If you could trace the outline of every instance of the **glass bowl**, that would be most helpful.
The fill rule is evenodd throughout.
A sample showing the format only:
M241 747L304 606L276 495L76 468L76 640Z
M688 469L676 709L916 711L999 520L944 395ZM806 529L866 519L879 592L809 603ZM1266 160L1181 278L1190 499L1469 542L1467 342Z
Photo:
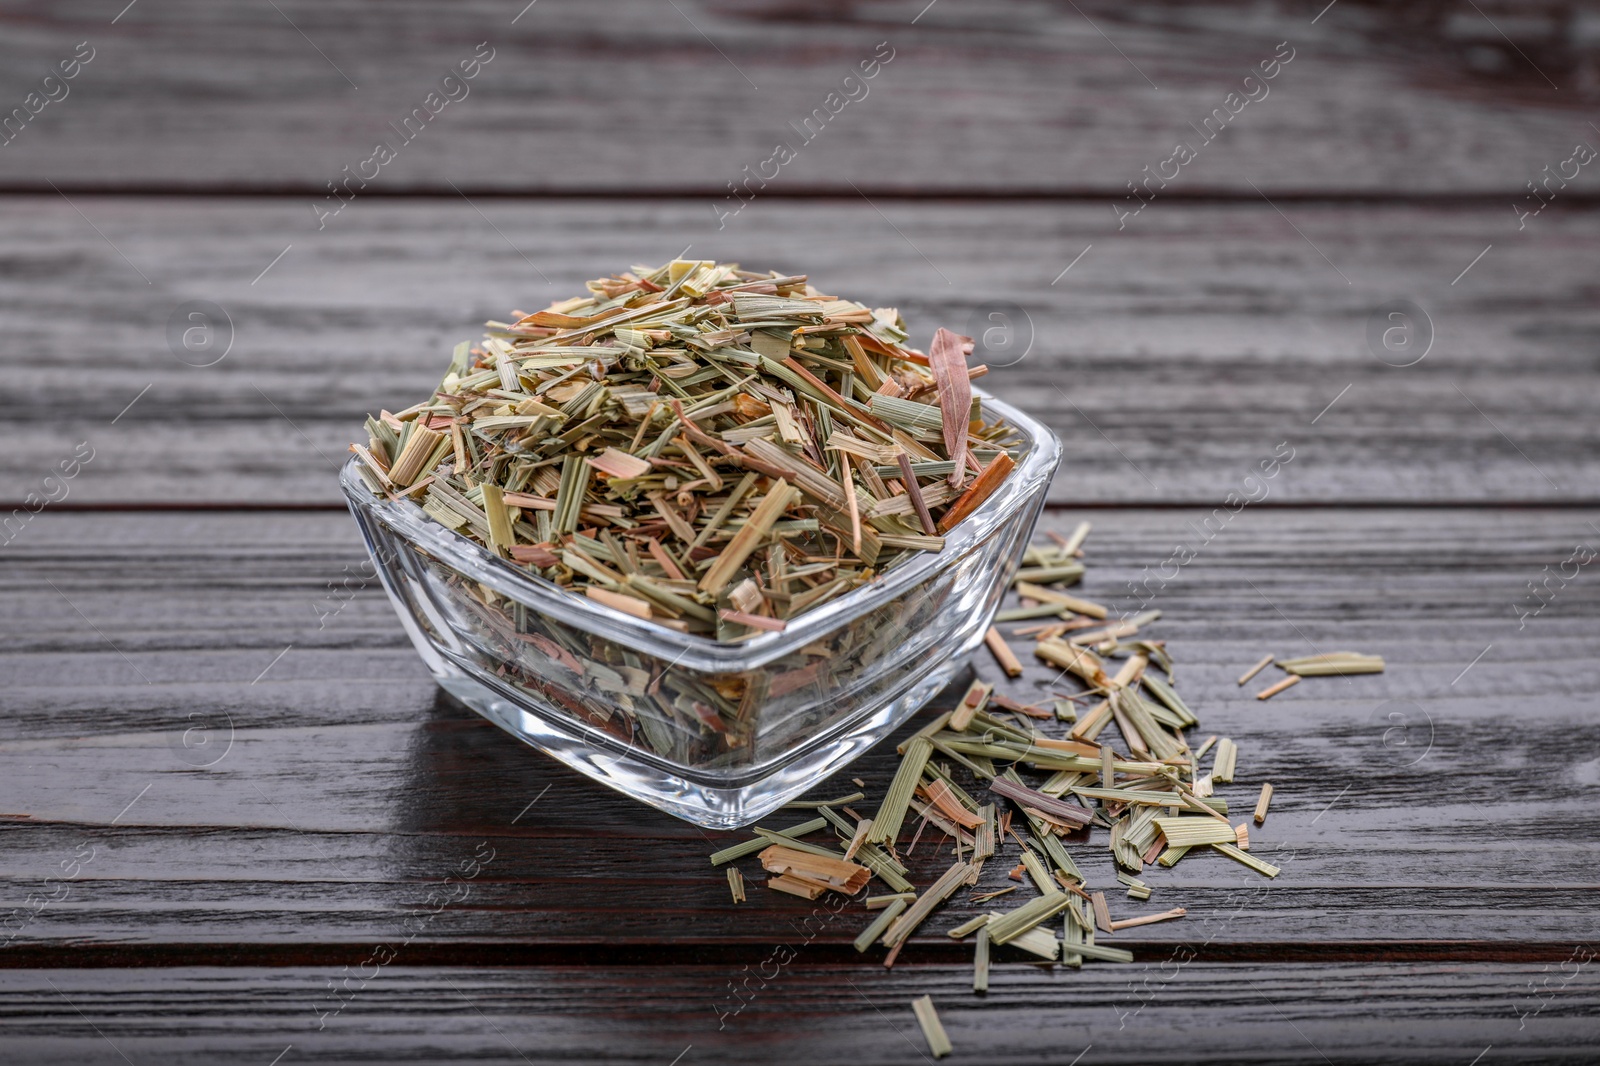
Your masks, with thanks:
M708 828L732 828L751 823L835 773L891 732L954 678L983 637L1030 539L1062 450L1051 430L1007 404L980 393L987 418L1000 418L1016 429L1015 468L993 496L949 532L942 552L923 552L886 571L879 580L797 617L784 629L734 644L674 631L570 593L436 523L415 503L376 497L348 461L340 481L376 568L418 652L443 689L507 732L596 780L672 815Z

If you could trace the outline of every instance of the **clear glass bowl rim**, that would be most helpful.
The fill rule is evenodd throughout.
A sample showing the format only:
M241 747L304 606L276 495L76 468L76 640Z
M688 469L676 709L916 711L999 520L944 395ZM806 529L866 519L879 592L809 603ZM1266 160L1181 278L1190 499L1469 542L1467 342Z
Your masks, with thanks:
M947 535L941 552L927 552L880 576L874 583L846 594L790 622L782 632L765 633L736 645L673 630L578 596L545 579L525 572L473 541L438 524L416 502L387 500L374 496L356 471L358 459L352 455L340 471L340 485L352 510L366 510L407 541L460 572L543 615L691 671L710 673L733 673L760 668L899 598L982 543L1035 492L1046 491L1061 456L1061 444L1052 430L1024 412L975 388L988 416L998 416L1023 436L1023 458L999 489Z

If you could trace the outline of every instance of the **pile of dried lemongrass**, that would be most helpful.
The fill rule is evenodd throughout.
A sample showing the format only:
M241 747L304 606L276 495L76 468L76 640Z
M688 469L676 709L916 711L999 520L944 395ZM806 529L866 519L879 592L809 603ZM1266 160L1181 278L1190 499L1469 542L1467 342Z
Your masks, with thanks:
M1214 794L1215 785L1234 783L1239 750L1233 739L1212 737L1193 750L1184 735L1199 719L1177 691L1175 667L1162 642L1140 634L1160 617L1159 610L1109 623L1107 607L1064 591L1084 575L1081 546L1090 528L1086 522L1050 547L1031 546L1013 586L1021 605L998 614L999 624L1049 619L1014 629L1012 635L1035 638L1035 656L1061 669L1057 683L1075 677L1076 692L1054 694L1048 706L1022 703L975 681L954 708L939 715L900 746L901 762L876 811L868 818L850 807L862 793L816 804L819 816L781 830L755 829L756 838L712 855L714 865L758 853L771 888L813 899L827 890L854 894L875 877L890 891L865 900L878 914L854 942L859 952L881 944L892 966L912 933L948 898L977 884L984 865L1014 842L1018 850L1009 879L1031 885L1036 894L1007 910L985 911L948 931L952 938L975 937L974 991L987 990L991 955L1002 947L1030 961L1057 961L1076 968L1085 961L1132 962L1132 952L1104 942L1118 930L1184 917L1184 907L1114 919L1105 889L1094 890L1067 850L1067 837L1104 828L1118 884L1132 901L1149 901L1154 888L1140 876L1150 864L1169 868L1193 852L1217 852L1271 879L1280 869L1250 853L1248 822L1230 823L1228 801ZM908 816L922 820L907 852L929 826L952 840L955 863L919 893L896 849ZM1382 671L1382 658L1342 652L1277 663L1293 676ZM991 628L988 645L1007 676L1019 677L1024 669L1003 634ZM918 1004L917 1016L936 1055L950 1050L931 1003ZM1252 810L1254 825L1263 825L1274 790L1263 783ZM974 893L968 903L984 905L1020 890L1015 886ZM801 838L831 828L840 846L818 845ZM1064 737L1049 736L1036 722L1070 724ZM988 796L974 796L957 777L983 784ZM1241 685L1272 661L1270 656L1239 681ZM744 900L744 880L738 876L735 902ZM1017 768L1034 773L1030 785Z
M903 556L943 548L943 535L991 495L1013 467L1006 426L985 422L969 381L985 369L966 365L972 341L940 328L926 355L910 346L900 314L820 294L801 276L755 273L712 261L679 260L588 282L589 293L508 323L493 323L479 346L459 345L443 382L429 402L367 420L368 442L351 446L374 494L417 500L431 517L503 556L603 605L680 630L733 640L784 628L787 621L869 581Z

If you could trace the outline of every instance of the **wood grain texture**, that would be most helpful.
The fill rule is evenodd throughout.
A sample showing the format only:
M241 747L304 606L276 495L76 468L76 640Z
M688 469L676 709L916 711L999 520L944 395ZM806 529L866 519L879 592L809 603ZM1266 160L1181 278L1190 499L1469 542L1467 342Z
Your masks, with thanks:
M13 610L0 633L0 822L6 902L20 909L73 856L93 855L0 953L0 965L125 965L138 958L193 964L359 961L365 946L417 934L407 949L418 963L558 963L567 950L607 958L726 960L812 914L815 905L752 887L750 904L734 906L707 853L743 835L705 832L615 796L520 745L435 690L376 587L352 590L321 630L314 606L361 561L353 524L344 515L42 515L5 550L0 577ZM1599 728L1584 711L1600 676L1591 650L1600 594L1585 570L1520 630L1514 606L1543 567L1598 539L1594 512L1468 511L1312 513L1244 511L1149 602L1166 613L1152 633L1167 639L1202 727L1240 742L1240 778L1220 791L1243 813L1265 779L1278 790L1267 824L1251 833L1256 852L1286 869L1271 883L1216 856L1149 873L1157 894L1148 905L1111 897L1118 917L1185 905L1185 921L1120 931L1113 942L1161 956L1180 943L1201 943L1207 961L1424 957L1548 963L1593 933ZM1126 583L1193 534L1181 513L1128 511L1098 518L1083 595L1133 609ZM1285 655L1347 647L1386 655L1385 675L1308 681L1264 705L1232 680L1266 650ZM912 940L905 962L949 962L965 955L941 934L977 910L961 897ZM855 904L815 934L817 957L840 963L868 915ZM433 916L428 897L482 845L495 854L460 899ZM887 744L817 791L847 793L856 774L879 796L896 764ZM1102 836L1071 848L1095 885L1113 882ZM1027 699L1063 689L1054 672L1035 665L1007 690ZM950 862L926 839L911 856L916 881L926 884ZM999 670L980 651L974 669L995 681ZM982 886L1009 885L997 859Z
M496 969L424 968L397 962L363 984L355 979L339 1012L328 988L356 971L294 967L243 973L210 969L0 971L0 1030L9 1050L40 1066L122 1061L262 1066L271 1062L393 1063L481 1062L499 1064L730 1062L806 1063L849 1061L918 1066L930 1061L910 1008L912 997L931 994L955 1049L950 1062L1065 1063L1211 1063L1466 1064L1493 1046L1485 1060L1571 1064L1592 1062L1593 1017L1600 1004L1594 965L1281 964L1264 979L1259 967L1191 962L1166 968L1087 966L1080 972L1033 966L996 966L987 996L972 993L970 965L844 967L815 962L808 947L795 943L792 962L763 966L769 953L753 950L746 966L677 966L668 984L654 968L582 965Z
M0 375L0 1060L22 1063L482 1063L927 1062L908 1001L931 993L963 1063L1586 1063L1595 1059L1600 841L1595 569L1570 560L1600 542L1596 248L1600 190L1589 167L1534 218L1526 184L1596 138L1600 4L1584 2L1111 4L1102 0L839 0L825 5L707 0L203 3L0 0L0 120L82 41L95 50L65 97L0 136ZM1067 444L1048 527L1094 518L1084 594L1122 612L1155 607L1201 729L1240 742L1238 782L1219 789L1243 819L1264 780L1277 792L1253 850L1284 868L1272 882L1212 854L1150 872L1147 904L1108 892L1117 918L1185 905L1185 919L1115 933L1132 966L1035 967L999 949L988 995L971 993L970 946L943 933L980 909L962 893L918 932L892 971L849 946L870 916L770 892L749 859L750 902L735 906L707 853L745 835L705 832L617 796L508 737L436 689L368 571L332 471L366 412L409 405L433 387L450 347L489 319L575 293L585 279L681 254L808 272L826 291L904 310L919 343L941 325L979 336L987 388L1049 422ZM1384 675L1310 679L1264 704L1233 680L1259 656L1346 648L1384 654ZM480 41L495 55L469 89L405 144L394 129ZM1259 61L1291 47L1295 58L1212 142L1195 129ZM863 58L894 56L814 137L795 129ZM1199 152L1136 216L1128 185L1180 140ZM882 793L897 763L886 743L816 791ZM335 216L328 188L382 139L400 150ZM799 151L736 215L728 192L783 139ZM1428 316L1408 352L1373 350L1400 299ZM1114 885L1103 831L1068 846L1096 888ZM1029 669L1005 690L1028 699L1071 688L1013 640ZM926 886L951 861L928 835L906 858ZM986 867L981 888L1005 887L1014 842ZM189 352L175 338L194 324L226 327ZM1252 480L1275 450L1294 454L1271 480ZM975 675L1001 680L981 648Z
M582 291L583 280L682 252L809 272L825 290L903 309L920 343L941 323L986 339L987 388L1054 425L1068 449L1052 498L1060 502L1221 504L1283 442L1296 454L1265 502L1594 501L1600 448L1592 246L1600 234L1600 211L1552 208L1525 231L1486 209L1339 204L1233 205L1154 204L1120 236L1097 208L1046 203L864 205L760 201L720 233L702 206L674 203L358 201L319 235L302 202L18 198L0 270L7 291L0 354L12 403L0 435L0 499L16 506L82 440L96 455L71 484L68 504L340 503L332 468L369 411L404 408L430 392L455 341L479 335L481 321ZM1421 362L1402 368L1379 361L1368 347L1369 328L1392 326L1381 310L1397 299L1415 300L1432 319L1433 345ZM176 356L168 332L195 300L217 303L232 322L232 346Z
M1114 199L1183 141L1201 153L1174 183L1173 194L1325 193L1489 193L1520 198L1526 183L1585 139L1596 91L1594 3L1364 4L1349 0L1319 18L1317 3L1122 6L1105 1L925 5L927 0L860 0L818 5L681 0L676 9L648 0L591 5L569 0L475 2L212 4L200 0L138 5L115 20L103 2L12 0L0 8L0 102L8 112L85 39L96 51L63 100L46 106L0 154L0 180L13 188L301 189L317 196L385 139L400 151L373 184L388 192L472 190L630 192L646 187L721 196L784 141L799 150L772 186L855 195L850 184L884 192L1062 192ZM391 132L482 41L495 55L460 103L450 104L409 144ZM1194 131L1281 42L1293 61L1208 145ZM882 41L894 54L855 104L826 101ZM809 144L792 127L820 107L839 110Z

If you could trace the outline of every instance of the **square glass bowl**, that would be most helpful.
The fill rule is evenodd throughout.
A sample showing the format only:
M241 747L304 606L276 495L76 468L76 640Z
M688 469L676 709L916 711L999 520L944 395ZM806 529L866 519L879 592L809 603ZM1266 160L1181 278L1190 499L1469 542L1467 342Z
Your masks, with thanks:
M413 643L440 685L485 718L573 768L644 803L701 826L728 829L754 822L840 769L882 739L952 680L983 637L1032 535L1062 452L1050 429L1010 406L981 393L986 417L1004 419L1021 438L1011 450L1017 466L994 494L947 535L943 551L921 553L887 571L876 581L791 620L786 629L734 644L677 632L563 590L431 520L417 504L375 497L349 461L340 481L378 573Z

